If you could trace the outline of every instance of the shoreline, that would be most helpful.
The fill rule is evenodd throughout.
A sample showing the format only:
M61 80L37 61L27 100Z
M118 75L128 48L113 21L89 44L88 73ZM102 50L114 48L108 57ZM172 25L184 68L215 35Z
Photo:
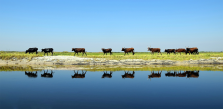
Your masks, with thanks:
M133 59L115 60L110 60L102 58L83 58L72 56L45 56L43 57L35 57L30 60L27 58L19 59L13 58L10 60L1 60L0 58L0 65L187 65L206 64L214 64L218 65L219 64L223 64L223 62L222 57L214 57L210 59L209 59L191 60L193 59L182 61L164 60L155 59L151 60Z

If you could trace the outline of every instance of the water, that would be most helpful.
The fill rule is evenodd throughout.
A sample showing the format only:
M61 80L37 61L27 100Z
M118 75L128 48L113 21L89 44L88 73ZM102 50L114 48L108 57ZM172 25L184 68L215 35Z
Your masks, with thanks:
M107 75L102 71L90 72L92 71L84 71L82 75L81 69L76 76L73 70L53 70L52 76L50 69L46 75L46 69L32 74L28 72L20 71L0 71L0 109L75 109L73 108L82 109L90 109L94 108L101 109L118 109L116 108L125 109L164 109L168 108L175 109L215 109L223 109L223 71L196 71L192 72L190 71L186 73L185 77L176 76L172 70L168 77L167 71L162 71L160 76L156 70L152 76L151 71L133 71L129 71L127 75L124 71L116 71L111 74L108 70Z

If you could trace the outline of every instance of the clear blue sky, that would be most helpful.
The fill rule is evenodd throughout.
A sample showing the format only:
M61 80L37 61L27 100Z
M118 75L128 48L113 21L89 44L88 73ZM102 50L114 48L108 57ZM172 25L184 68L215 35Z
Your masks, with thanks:
M166 48L185 48L185 46L194 47L198 47L200 51L223 51L223 0L0 0L0 50L20 51L24 51L30 47L46 48L51 46L56 51L71 51L71 48L85 48L89 52L97 52L101 51L101 48L111 48L116 52L121 52L121 47L134 47L136 52L142 52L147 51L147 46L158 48L162 51Z

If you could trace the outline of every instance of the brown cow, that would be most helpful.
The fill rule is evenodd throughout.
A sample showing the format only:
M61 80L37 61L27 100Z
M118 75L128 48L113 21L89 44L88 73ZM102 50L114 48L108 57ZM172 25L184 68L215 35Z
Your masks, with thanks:
M124 56L127 52L128 55L128 52L132 52L134 56L135 52L134 54L134 48L122 48L122 50L120 50L125 52Z
M74 71L75 74L73 76L71 75L72 78L85 78L85 75L87 71L85 73L82 69L82 74L78 74L78 70L77 72Z
M85 51L85 48L71 48L73 49L71 50L75 52L74 55L74 57L77 52L77 56L78 54L78 52L82 52L82 57L85 53L86 57L87 55Z
M196 47L192 48L186 48L186 54L189 53L189 55L194 53L195 54L199 54L198 49L199 48Z
M186 49L182 48L178 48L180 49L177 49L174 51L179 53L179 51L181 56L181 52L185 52L186 54Z
M104 72L104 75L103 73L102 78L112 78L112 74L111 70L109 75L107 72L108 71Z
M160 48L152 48L148 47L148 51L151 51L151 54L154 54L154 52L158 52L158 55L160 53L162 55L160 51Z
M51 70L51 73L48 73L48 69L46 72L44 70L44 74L41 74L41 77L52 78L54 76L51 74L55 73Z
M111 53L112 49L110 48L106 49L102 48L102 50L105 56L105 52L107 56L107 53L110 53L111 56L112 52Z
M130 74L128 70L126 73L126 70L124 75L122 75L122 78L134 78L134 76L135 72L133 71L132 75L131 72Z
M154 78L160 78L161 76L162 70L159 74L159 70L158 73L154 73L154 71L151 71L151 75L148 75L148 77L149 79Z

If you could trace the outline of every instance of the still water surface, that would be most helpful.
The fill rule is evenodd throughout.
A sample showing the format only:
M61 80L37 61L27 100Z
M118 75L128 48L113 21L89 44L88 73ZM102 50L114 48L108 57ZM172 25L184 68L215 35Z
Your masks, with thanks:
M91 109L95 108L100 109L126 109L149 109L147 108L156 109L165 109L169 108L174 109L188 109L186 108L194 109L223 109L223 71L196 71L180 72L155 71L151 73L151 71L134 71L124 72L126 71L106 72L99 71L97 72L83 71L75 72L71 70L53 70L52 75L50 70L46 73L46 71L29 72L19 71L3 72L5 71L0 72L0 109L75 109Z

